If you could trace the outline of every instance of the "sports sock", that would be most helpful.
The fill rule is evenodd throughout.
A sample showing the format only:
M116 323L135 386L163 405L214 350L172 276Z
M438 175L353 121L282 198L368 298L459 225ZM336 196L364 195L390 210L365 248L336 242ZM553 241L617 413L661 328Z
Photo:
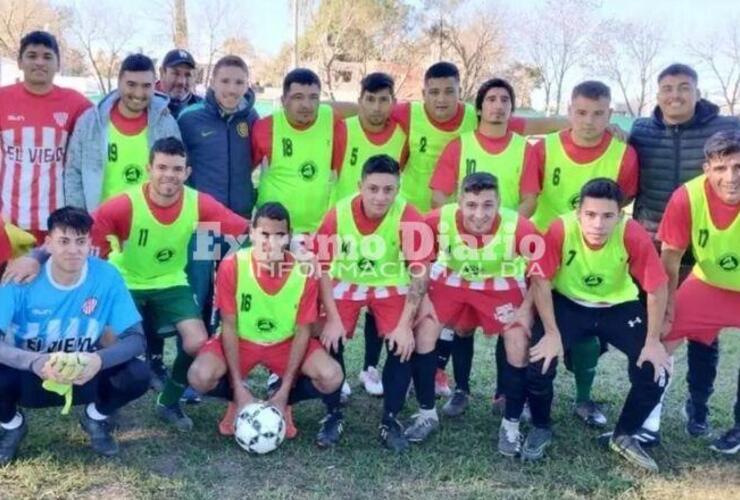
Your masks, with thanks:
M178 347L178 352L173 364L171 376L167 380L164 388L157 401L164 406L172 406L178 403L188 384L187 379L187 373L189 368L192 363L194 358Z
M377 367L379 363L382 349L382 340L379 336L376 321L373 315L368 312L365 315L364 333L365 345L365 349L363 369L365 371L370 367Z
M583 403L591 400L591 392L595 377L598 360L601 350L601 345L597 336L582 340L572 346L570 354L573 371L575 377L576 393L576 404Z
M410 362L401 362L400 356L388 351L383 373L384 398L383 417L383 422L387 422L396 418L404 406L406 395L411 378L412 369Z
M330 354L340 365L342 369L343 374L346 376L345 364L344 359L344 344L340 342L338 345L338 350L331 349Z
M7 430L14 430L18 428L22 425L24 421L24 417L20 412L16 412L12 419L8 422L0 422L0 428Z
M147 360L151 361L156 360L162 361L163 357L164 350L165 340L162 336L156 334L156 332L150 332L149 328L146 335L147 349L146 348L147 356Z
M461 337L456 335L453 344L452 354L453 362L453 369L455 380L456 389L461 390L469 394L470 390L469 384L472 367L472 363L474 354L474 335L470 335L466 337Z
M439 419L436 408L428 409L419 408L418 414L424 418L436 420L440 420Z
M105 420L109 417L101 413L100 413L95 404L96 403L89 403L86 407L85 411L88 417L92 419L97 421L101 421Z
M422 409L431 410L435 408L435 395L434 378L436 370L436 355L434 351L424 354L414 353L411 359L414 388L419 406Z
M452 350L453 342L455 336L454 331L448 328L443 328L437 341L435 350L437 354L437 368L442 370L446 369Z
M517 368L507 363L504 370L504 374L505 378L503 383L504 387L504 395L506 396L505 405L505 418L518 421L522 413L526 398L526 377L527 367Z
M503 396L505 391L504 387L505 367L507 363L504 340L502 335L499 335L496 345L495 352L496 378L496 382L495 397Z
M653 409L648 417L643 424L642 427L652 432L658 432L660 429L662 409L663 407L663 402L673 379L673 377L669 377L668 382L661 397L660 401ZM673 363L673 359L671 356L671 363Z

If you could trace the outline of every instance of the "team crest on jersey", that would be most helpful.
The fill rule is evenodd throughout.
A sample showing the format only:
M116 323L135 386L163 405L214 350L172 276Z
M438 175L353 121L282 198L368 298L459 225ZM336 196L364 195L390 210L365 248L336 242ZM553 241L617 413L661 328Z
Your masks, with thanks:
M247 122L240 122L237 126L236 128L237 132L240 137L245 138L249 135L249 131Z
M572 209L576 209L578 206L580 195L578 194L574 194L569 200L569 205Z
M92 315L96 308L98 303L97 299L94 297L88 297L83 303L81 309L84 314L88 316Z
M587 276L586 276L583 281L585 285L592 288L601 285L604 281L604 277L596 274L591 274Z
M270 319L266 318L258 319L256 326L259 331L265 333L269 333L275 330L276 326L275 322Z
M54 114L53 112L53 117L58 126L61 127L65 126L67 122L69 115L68 113L64 112L55 112Z
M511 323L514 319L515 315L515 309L513 303L508 303L503 305L495 307L494 315L495 319L500 323L505 324Z
M315 177L318 170L317 166L314 162L310 161L305 163L300 167L299 172L301 176L304 180L310 181Z
M138 165L134 164L128 164L124 169L124 178L126 183L131 184L137 184L140 180L142 176L142 170Z
M175 254L175 250L167 248L159 251L157 253L155 257L156 259L159 263L163 263L167 262L172 259L172 258Z
M718 261L718 265L725 271L733 271L737 270L740 265L740 259L737 255L729 253L731 254L726 254L720 257Z

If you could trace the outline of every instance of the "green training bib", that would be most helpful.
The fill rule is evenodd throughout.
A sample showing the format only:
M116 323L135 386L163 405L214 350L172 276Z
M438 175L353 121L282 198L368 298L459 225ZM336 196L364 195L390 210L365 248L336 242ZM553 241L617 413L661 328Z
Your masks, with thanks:
M126 135L118 130L115 124L111 122L108 128L108 159L104 172L100 203L135 186L143 184L148 178L146 167L148 162L149 150L147 127L135 135Z

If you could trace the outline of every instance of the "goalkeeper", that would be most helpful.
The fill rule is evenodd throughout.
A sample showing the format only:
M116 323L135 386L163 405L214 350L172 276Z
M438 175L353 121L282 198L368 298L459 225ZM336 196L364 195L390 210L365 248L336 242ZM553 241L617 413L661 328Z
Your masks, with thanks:
M110 456L118 452L109 417L122 406L144 394L148 390L149 372L145 363L135 358L144 352L145 342L138 312L120 275L110 264L89 255L92 218L80 209L66 207L53 212L48 219L48 234L45 242L49 257L36 277L26 285L9 284L0 287L0 465L4 465L12 461L28 429L26 419L18 407L33 408L83 404L80 419L81 428L90 436L92 449L99 454Z

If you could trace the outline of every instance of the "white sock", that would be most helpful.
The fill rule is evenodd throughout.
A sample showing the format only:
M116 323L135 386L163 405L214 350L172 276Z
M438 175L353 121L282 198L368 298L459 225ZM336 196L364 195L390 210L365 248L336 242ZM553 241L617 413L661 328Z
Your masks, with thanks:
M104 415L98 411L94 403L89 403L86 408L86 412L87 416L94 420L100 421L105 420L108 418L106 415Z
M438 420L438 415L436 409L437 408L427 409L423 409L419 408L419 413L422 417L435 420Z
M6 430L14 430L20 427L23 423L24 419L22 415L18 411L14 416L8 423L0 422L0 427Z
M513 440L519 433L519 420L510 420L504 417L501 422L501 426L507 434L508 438Z
M642 427L652 432L657 432L660 430L661 420L661 416L663 405L663 401L673 380L673 377L669 377L665 388L659 403L655 406L643 424ZM670 362L673 367L673 358L671 355Z

